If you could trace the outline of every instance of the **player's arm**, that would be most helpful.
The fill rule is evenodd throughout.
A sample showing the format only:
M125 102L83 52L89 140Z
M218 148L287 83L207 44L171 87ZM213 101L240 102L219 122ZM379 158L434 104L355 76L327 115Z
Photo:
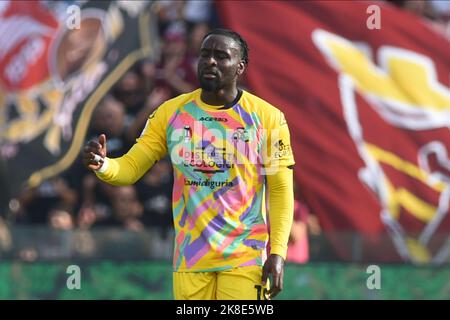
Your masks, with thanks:
M286 258L288 241L293 219L294 198L293 195L293 170L286 167L281 167L278 172L267 176L267 183L269 191L269 211L270 233L270 254L263 268L263 283L264 285L270 273L272 276L272 283L269 292L270 297L275 297L283 288L284 266L284 262Z
M272 123L273 124L268 133L267 146L267 160L265 164L266 172L266 180L268 189L269 211L270 235L270 254L263 268L263 284L272 273L272 283L269 292L270 297L274 297L283 289L284 261L286 257L289 237L293 219L294 202L293 187L293 172L292 168L295 163L293 157L290 140L289 130L283 114L279 112Z
M124 156L117 158L107 158L106 136L102 134L97 141L89 141L83 150L83 164L88 168L94 171L101 180L113 185L128 185L134 183L160 159L167 153L166 138L166 122L163 112L155 112L149 118L142 134L130 150Z

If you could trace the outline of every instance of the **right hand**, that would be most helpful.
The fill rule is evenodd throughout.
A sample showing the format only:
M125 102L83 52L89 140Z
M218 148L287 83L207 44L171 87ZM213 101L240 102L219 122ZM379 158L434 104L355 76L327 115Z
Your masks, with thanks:
M103 160L99 162L95 162L94 159L95 155L99 156L103 159L107 156L106 142L106 138L105 134L101 134L98 139L98 141L91 140L87 144L83 149L83 155L82 159L83 165L87 168L91 170L96 170L100 169L103 164Z

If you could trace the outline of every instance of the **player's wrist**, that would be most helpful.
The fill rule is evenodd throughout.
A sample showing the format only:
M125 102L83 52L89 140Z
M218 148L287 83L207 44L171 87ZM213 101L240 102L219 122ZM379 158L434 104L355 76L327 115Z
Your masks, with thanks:
M101 174L106 172L109 166L109 162L108 158L104 157L106 158L103 158L103 160L102 164L99 168L94 170L96 173L100 173Z
M271 244L270 255L277 255L284 259L285 261L287 253L287 248L284 247L279 245L274 245L273 247Z

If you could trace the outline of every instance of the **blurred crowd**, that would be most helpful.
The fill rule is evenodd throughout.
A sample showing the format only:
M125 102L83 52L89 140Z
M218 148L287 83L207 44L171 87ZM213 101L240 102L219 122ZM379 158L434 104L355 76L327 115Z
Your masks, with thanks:
M170 158L161 159L136 185L121 187L114 187L100 181L94 174L83 167L79 156L75 163L61 175L45 181L36 188L26 190L18 197L9 202L9 211L4 218L0 217L0 252L11 245L11 236L7 231L6 225L25 226L49 226L51 230L89 230L113 227L131 231L141 231L148 227L155 227L162 231L163 238L172 227L171 196L173 179ZM116 157L126 153L144 128L148 116L163 102L182 93L191 91L198 87L196 76L197 55L203 38L210 29L219 26L212 1L156 1L153 6L158 18L158 28L160 43L159 57L140 61L127 71L95 108L86 137L86 142L96 138L103 132L107 137L108 156ZM35 254L25 252L23 259L33 260Z
M115 157L122 155L129 149L142 130L149 115L164 101L185 92L191 91L197 87L196 74L196 57L203 37L214 23L211 1L158 1L155 5L159 19L160 55L157 59L140 61L125 73L95 109L85 141L96 139L100 133L105 133L107 137L108 156ZM46 181L36 188L27 190L18 198L8 219L17 224L47 224L56 229L69 230L75 228L89 229L101 226L116 226L136 231L141 230L148 224L167 228L171 227L171 191L172 179L171 166L168 159L164 159L156 164L136 185L123 187L113 187L101 182L90 172L83 167L80 158L64 174Z
M46 181L36 188L25 190L18 198L10 201L9 212L4 218L0 217L0 252L11 247L11 237L5 225L48 226L53 230L80 230L84 231L104 227L118 227L124 230L141 231L150 226L157 228L165 233L172 229L171 195L173 179L170 159L166 158L160 161L135 185L122 187L113 187L98 180L93 173L83 168L80 158L63 174ZM197 54L204 36L210 29L220 25L212 1L157 1L155 6L158 17L160 44L160 56L156 59L142 60L125 73L95 109L89 130L86 136L86 141L97 138L99 134L105 133L107 137L108 156L113 157L120 156L129 149L142 130L149 115L163 102L182 93L191 91L198 87L196 76ZM319 223L304 204L296 199L294 224L291 231L289 261L303 263L309 260L308 234L317 235L321 232ZM422 16L433 25L436 30L450 37L450 2L440 1L388 1L414 14ZM32 260L36 257L34 252L24 251L22 257L26 260Z

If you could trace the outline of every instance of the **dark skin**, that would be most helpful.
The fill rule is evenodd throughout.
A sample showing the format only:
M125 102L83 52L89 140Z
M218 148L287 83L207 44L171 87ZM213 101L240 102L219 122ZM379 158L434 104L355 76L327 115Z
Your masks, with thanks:
M246 65L243 60L239 44L229 37L221 35L210 35L204 40L200 50L197 75L202 88L201 99L207 104L220 106L232 102L238 94L237 83L238 77L244 73Z
M106 135L102 133L99 137L98 141L91 140L87 144L83 149L82 158L83 165L87 168L91 170L97 170L101 168L103 161L95 162L94 159L95 155L99 155L101 158L105 158L107 156L106 139Z
M198 65L198 78L202 88L201 97L202 101L210 105L221 106L232 102L236 97L238 93L237 84L238 78L245 72L246 64L242 58L242 54L239 43L229 37L222 35L210 35L202 43ZM270 254L263 267L262 282L264 287L270 277L271 286L268 292L268 298L274 298L283 288L284 260L281 256L274 254ZM89 170L97 170L102 166L103 162L97 163L93 160L95 155L99 155L103 158L107 156L106 143L106 136L102 133L97 141L89 141L83 150L83 163Z

